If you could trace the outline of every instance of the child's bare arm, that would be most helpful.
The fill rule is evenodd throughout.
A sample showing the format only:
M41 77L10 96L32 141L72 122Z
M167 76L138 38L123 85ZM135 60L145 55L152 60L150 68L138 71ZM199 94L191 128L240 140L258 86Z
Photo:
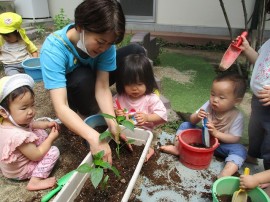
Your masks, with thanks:
M32 128L35 129L46 129L54 127L58 130L59 130L59 126L56 122L52 121L51 122L49 121L34 121L32 124Z
M33 161L39 161L49 150L53 142L58 136L58 130L54 127L53 127L50 133L43 143L41 144L37 147L34 143L25 143L23 144L19 147L18 148L26 157Z

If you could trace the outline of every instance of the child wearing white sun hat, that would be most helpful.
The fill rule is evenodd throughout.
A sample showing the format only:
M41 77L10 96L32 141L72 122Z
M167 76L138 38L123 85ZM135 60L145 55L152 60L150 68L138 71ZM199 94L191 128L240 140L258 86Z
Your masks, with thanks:
M52 170L60 155L58 148L51 145L58 136L59 125L55 122L43 121L34 121L35 112L34 99L34 94L33 90L34 82L32 78L26 74L17 74L12 76L6 76L0 79L0 115L1 119L0 124L0 168L4 176L10 179L17 180L21 180L30 179L26 189L31 190L38 190L47 189L54 186L57 183L55 177L48 177ZM51 131L48 135L45 129L51 129Z
M37 48L30 40L27 36L25 30L21 27L22 23L22 17L16 13L8 12L0 14L0 62L2 62L4 66L6 76L7 75L13 75L19 73L23 73L24 70L21 64L23 61L31 57L38 57Z

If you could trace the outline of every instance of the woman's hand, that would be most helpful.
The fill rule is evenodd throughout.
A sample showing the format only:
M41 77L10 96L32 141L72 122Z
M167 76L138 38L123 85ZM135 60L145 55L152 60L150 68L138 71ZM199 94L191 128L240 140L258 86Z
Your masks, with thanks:
M258 97L260 102L264 104L261 105L265 106L269 106L270 104L270 87L269 85L265 85L263 88L263 90L259 91L257 97Z
M101 151L104 151L103 161L110 163L112 166L112 156L111 149L109 145L106 141L100 141L98 139L96 143L91 142L93 143L91 145L89 142L90 148L90 150L93 155Z

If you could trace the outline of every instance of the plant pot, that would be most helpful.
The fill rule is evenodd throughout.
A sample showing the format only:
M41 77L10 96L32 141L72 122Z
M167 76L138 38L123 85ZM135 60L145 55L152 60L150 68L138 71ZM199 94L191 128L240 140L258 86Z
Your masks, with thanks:
M212 187L212 192L213 202L218 202L217 196L226 195L233 195L234 192L238 190L239 190L239 179L238 177L230 176L228 177L224 177L219 179L215 181ZM268 196L261 188L257 187L247 192L252 201L254 202L258 201L259 202L269 202L270 200L270 199Z
M32 77L35 82L38 82L43 80L42 76L42 72L40 62L40 58L31 58L24 60L22 63L22 65L25 71L25 73Z
M122 133L126 135L128 139L133 139L136 141L132 144L139 145L145 145L142 153L135 170L121 201L124 202L128 201L140 172L149 149L151 142L153 138L153 134L149 131L137 128L132 131L125 129L121 125ZM55 202L60 202L64 201L66 202L73 201L79 194L86 180L89 179L89 174L80 173L76 171L62 189L53 200ZM104 125L105 119L100 115L94 115L84 120L86 123L93 127ZM88 153L84 160L80 163L82 164L87 163L92 164L93 159L91 153Z
M188 129L180 132L178 136L179 146L179 159L182 164L189 168L197 170L200 170L208 168L211 162L213 155L214 151L218 146L219 144L217 138L215 138L211 136L210 139L210 147L208 148L201 148L192 146L189 144L203 144L202 141L202 130L200 129Z

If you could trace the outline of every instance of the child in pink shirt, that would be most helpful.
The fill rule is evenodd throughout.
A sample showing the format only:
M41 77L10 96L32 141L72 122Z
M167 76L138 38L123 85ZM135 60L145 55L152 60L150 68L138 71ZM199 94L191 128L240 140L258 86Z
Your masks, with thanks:
M59 152L58 148L51 145L58 136L58 129L59 127L56 122L40 121L32 121L35 115L34 98L34 93L32 89L34 82L32 78L25 74L14 74L16 75L3 77L0 81L0 167L4 176L10 179L19 180L30 179L26 189L31 190L40 190L52 187L57 183L55 177L48 178L59 156ZM51 130L49 136L44 129L48 129L49 127Z
M114 95L114 104L115 112L117 116L126 116L130 120L137 126L148 130L152 130L156 125L161 124L167 121L167 112L165 106L157 95L152 92L158 88L154 76L153 70L148 58L142 54L133 54L124 58L123 63L124 67L120 74L119 80L116 84L118 94ZM153 148L150 148L147 156L146 161L154 154Z

